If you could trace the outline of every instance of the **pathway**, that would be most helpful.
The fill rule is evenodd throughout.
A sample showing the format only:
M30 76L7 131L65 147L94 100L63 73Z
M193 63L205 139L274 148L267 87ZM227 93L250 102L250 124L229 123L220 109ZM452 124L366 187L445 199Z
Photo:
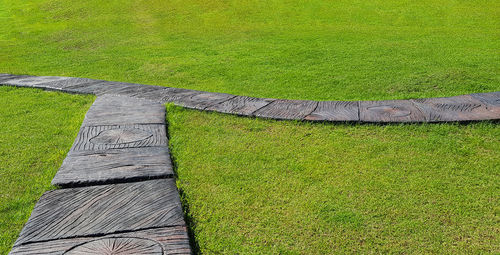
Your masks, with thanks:
M23 76L0 74L0 84L47 89L72 93L93 94L99 96L86 115L74 144L52 182L62 189L45 192L39 200L16 242L10 254L191 254L190 245L169 153L165 122L165 107L161 104L171 102L189 108L265 118L317 121L383 122L430 122L500 120L500 92L484 93L452 97L409 100L369 101L346 102L266 99L164 87L78 78L46 76Z
M31 87L75 93L92 94L96 95L115 94L151 100L162 104L170 102L189 108L248 116L276 119L341 122L372 122L377 123L400 122L436 122L494 120L500 120L500 92L481 93L451 97L403 100L371 101L325 101L291 100L258 98L174 88L79 78L48 76L22 76L6 74L0 74L0 84L24 87Z

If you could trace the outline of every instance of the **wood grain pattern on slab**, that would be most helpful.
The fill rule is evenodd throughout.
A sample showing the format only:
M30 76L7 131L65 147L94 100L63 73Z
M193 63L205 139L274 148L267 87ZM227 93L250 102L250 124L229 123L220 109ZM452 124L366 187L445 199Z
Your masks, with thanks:
M276 100L264 107L256 111L253 115L258 117L280 119L295 120L299 119L299 120L312 113L315 109L318 103L314 101L300 100Z
M9 80L25 78L29 77L31 76L23 75L15 75L3 73L1 74L0 75L0 83L6 84L8 83L4 83Z
M228 113L242 115L251 115L252 113L274 101L274 99L267 99L242 96L237 96L218 104L215 104L204 109L206 110L215 111L224 113Z
M314 121L359 121L359 107L358 102L336 101L319 101L318 105L314 111L309 115L303 119Z
M167 146L166 130L165 125L159 124L152 124L142 125L137 124L133 125L113 125L91 126L83 126L80 130L71 149L72 151L93 150L117 149L126 148L133 148L159 146Z
M59 169L52 181L52 185L63 186L79 186L93 184L101 184L150 179L164 177L172 177L174 174L168 148L166 147L145 147L141 148L114 149L99 151L82 151L70 152Z
M118 232L139 230L150 228L173 226L185 226L183 214L179 197L174 179L160 179L149 181L65 189L55 190L44 193L36 205L29 219L16 242L15 246L31 242L45 241L64 238L103 235Z
M425 122L426 119L422 112L409 100L389 100L387 101L361 101L359 107L360 121L367 122Z
M178 98L171 101L176 104L188 108L203 110L214 105L221 103L235 97L234 95L219 93L201 92L197 92L199 93L194 93L190 95Z
M96 83L103 82L102 81L84 78L72 78L68 79L56 80L54 81L46 82L38 84L35 86L37 87L56 90L61 90L68 87L80 85L88 85Z
M165 108L163 105L147 100L125 96L115 95L104 95L97 98L87 113L83 122L82 126L111 125L145 124L165 124Z
M465 121L478 120L499 119L500 117L498 112L492 111L483 103L469 95L462 96L459 96L443 98L413 99L412 101L423 113L428 122L447 121Z
M107 248L108 253L96 253L99 254L136 254L136 252L126 252L122 250L117 250L116 247L124 247L135 248L144 247L144 243L149 248L148 244L153 247L159 245L162 250L163 254L171 255L176 254L191 254L187 229L185 226L175 226L171 227L156 228L137 231L106 235L95 237L80 237L39 242L14 246L12 250L9 254L14 255L47 255L78 254L74 252L82 251L81 249L90 244L93 250L82 250L88 252L97 251L102 252L102 248ZM138 239L145 241L143 242L133 242Z
M25 86L30 87L35 85L49 82L58 81L69 79L72 77L49 76L33 76L25 77L21 76L21 77L4 81L5 84L19 86Z
M483 93L471 94L471 96L485 104L486 104L486 107L489 108L494 111L498 111L498 109L500 106L500 92L492 92L490 93Z

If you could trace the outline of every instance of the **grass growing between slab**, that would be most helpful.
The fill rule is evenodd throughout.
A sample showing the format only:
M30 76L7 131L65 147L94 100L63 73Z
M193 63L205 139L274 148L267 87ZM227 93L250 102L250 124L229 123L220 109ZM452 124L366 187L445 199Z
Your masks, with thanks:
M85 114L93 101L93 96L72 95L31 89L20 89L9 87L0 87L0 254L7 254L10 250L20 231L30 215L35 203L44 192L54 188L49 184L70 148L75 138Z
M397 253L500 253L500 167L500 125L486 122L466 125L450 124L392 125L383 126L375 125L319 124L264 120L201 112L168 106L167 118L169 125L171 151L177 163L178 185L182 192L184 203L189 206L189 212L195 237L203 254L266 254Z
M242 0L213 1L201 0L129 0L88 1L48 0L21 1L17 0L0 0L0 72L20 74L74 76L152 84L253 96L296 99L335 100L400 99L419 97L449 96L469 93L496 91L500 90L500 0L427 0L423 1L403 0L276 0L272 1Z

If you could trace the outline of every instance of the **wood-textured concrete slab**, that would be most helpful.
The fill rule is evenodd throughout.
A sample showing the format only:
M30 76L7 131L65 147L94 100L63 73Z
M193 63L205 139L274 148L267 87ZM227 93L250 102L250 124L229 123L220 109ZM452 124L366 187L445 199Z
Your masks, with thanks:
M84 237L91 237L129 231L134 231L152 228L175 226L185 226L183 214L177 188L173 179L160 179L148 181L77 188L72 188L49 191L43 194L34 209L15 244L17 246L28 243L54 240L63 238Z
M111 125L144 124L165 124L165 108L163 105L147 100L125 96L115 95L104 95L98 97L87 113L82 126Z
M159 146L167 146L166 127L161 124L157 124L137 125L111 125L89 126L85 126L81 128L71 149L73 151L90 151L110 149L135 148Z
M380 123L397 122L425 122L426 120L424 115L411 101L407 100L389 100L385 101L361 101L359 106L360 116L360 121L367 122L376 122Z
M287 120L301 120L305 117L313 112L318 104L319 103L314 101L300 100L276 100L253 113L252 115L259 117L268 118Z
M220 103L205 108L205 110L242 115L250 115L256 111L266 106L275 100L273 99L266 99L250 97L241 96L237 96L230 99Z
M316 121L359 121L359 106L358 102L336 101L320 101L317 106L315 110L304 118L305 120Z
M462 96L459 96L443 98L439 98L417 99L411 100L421 111L429 122L456 121L490 120L496 119L500 119L499 113L488 109L487 105L469 95Z
M79 186L95 184L102 184L151 179L158 178L173 177L174 174L168 148L166 147L146 147L142 148L112 149L100 151L82 151L70 152L59 169L51 184L64 187L69 186Z
M180 255L182 254L187 255L191 253L186 226L174 226L170 227L157 228L92 237L80 237L31 243L13 247L9 255L50 255L73 254L137 254Z

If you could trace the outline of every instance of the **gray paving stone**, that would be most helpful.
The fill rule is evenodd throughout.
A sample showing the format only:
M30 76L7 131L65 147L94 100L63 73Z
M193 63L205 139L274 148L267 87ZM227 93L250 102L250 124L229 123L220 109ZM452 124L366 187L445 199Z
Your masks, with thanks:
M102 150L111 149L134 148L160 146L167 146L166 130L164 125L160 124L136 125L111 125L89 126L85 126L81 128L73 145L70 151Z
M359 107L358 102L334 101L319 101L317 107L311 114L307 115L304 119L314 121L359 121Z
M236 96L224 102L207 107L205 110L215 111L224 113L228 113L248 116L249 115L261 108L264 107L274 101L274 99L267 99L242 96Z
M312 113L315 109L318 103L314 101L298 100L276 100L264 107L256 111L253 115L258 117L278 119L293 120L300 120Z
M172 177L174 174L168 148L166 147L145 147L143 148L113 149L100 151L82 151L70 152L66 158L52 181L52 185L63 186L79 186L95 184L105 184L129 181L153 179L163 177Z
M106 94L98 97L89 110L86 115L83 124L84 126L107 125L147 124L165 124L165 108L163 105L148 100L117 95L110 95Z
M17 79L26 78L31 76L24 75L20 75L4 74L0 74L0 83L2 84L6 84L5 82L10 80Z
M360 101L360 121L367 122L425 122L426 119L422 112L409 100L390 100L386 101Z
M194 92L182 97L179 97L172 100L175 104L180 105L187 108L203 110L212 106L227 101L237 96L226 94L221 93L199 92Z
M186 227L182 226L175 226L171 227L157 228L130 232L93 237L81 237L26 244L14 247L10 254L13 255L49 255L72 254L163 254L169 255L178 254L191 254L191 251Z
M103 81L95 81L97 82L88 83L74 84L76 85L69 86L62 88L63 91L72 93L87 94L102 95L110 92L114 90L121 89L122 85L115 83Z
M500 92L492 92L488 93L481 93L471 94L471 96L485 104L492 106L500 106Z
M36 85L38 87L57 90L61 90L68 87L80 85L81 86L85 84L91 85L90 84L102 82L102 81L92 79L82 78L68 78L70 79L53 80L55 81L44 82Z
M152 228L179 226L185 226L181 205L174 179L161 179L141 182L64 189L49 191L43 194L34 209L15 244L17 246L28 243L46 241L65 238L84 237L91 237L129 231L134 231Z
M453 121L462 121L487 120L500 119L499 113L488 108L485 104L469 95L465 95L463 96L459 96L443 98L416 99L410 100L422 111L428 122Z
M71 77L48 76L30 76L28 77L22 77L5 81L3 83L10 85L18 86L31 87L36 87L36 85L44 83L66 80L66 79L70 79Z
M191 254L189 243L185 227L175 227L163 228L118 234L109 235L95 238L76 238L28 244L15 247L10 254L99 254Z

